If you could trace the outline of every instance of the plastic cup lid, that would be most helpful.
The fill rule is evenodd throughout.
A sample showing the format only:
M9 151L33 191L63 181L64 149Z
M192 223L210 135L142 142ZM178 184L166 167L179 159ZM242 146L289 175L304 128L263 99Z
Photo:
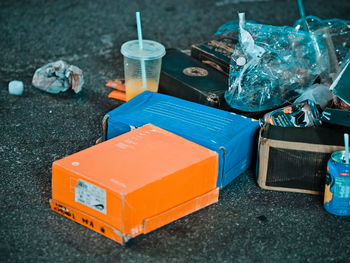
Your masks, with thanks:
M139 49L139 41L137 40L132 40L123 44L121 48L121 53L126 57L137 60L143 59L144 60L154 60L163 57L165 54L165 47L161 44L157 42L149 40L143 40L143 49Z

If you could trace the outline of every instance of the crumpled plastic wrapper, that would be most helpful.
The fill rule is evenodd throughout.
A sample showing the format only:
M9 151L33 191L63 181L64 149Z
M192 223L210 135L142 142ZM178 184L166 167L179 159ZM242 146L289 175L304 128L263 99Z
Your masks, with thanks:
M308 27L307 31L315 31L321 28L328 27L329 31L335 50L339 63L340 65L344 61L349 51L350 47L350 20L346 20L334 18L323 20L315 16L305 16L306 24ZM234 38L238 39L239 31L239 22L236 20L232 20L220 26L215 34L218 36L230 36ZM303 20L299 19L294 23L293 27L297 30L302 30L306 31L303 24ZM258 24L258 22L251 20L247 20L246 23L250 25Z
M227 102L231 107L242 111L255 112L270 110L278 107L297 97L302 89L311 86L316 79L321 73L329 71L329 66L328 51L321 38L322 35L313 34L309 36L306 32L298 31L294 28L285 26L281 27L245 22L244 12L239 15L239 44L237 44L231 58L229 85L229 89L225 94L225 98ZM315 42L318 46L315 50Z
M81 69L73 65L70 65L63 61L61 60L55 62L49 63L36 70L34 74L32 82L33 86L49 93L56 94L63 92L71 88L77 93L81 91L84 83L83 72Z
M264 123L268 123L271 125L282 127L312 127L321 125L321 121L319 120L320 116L318 109L315 103L311 100L306 100L301 102L272 111L264 115L263 119L258 120L262 127Z

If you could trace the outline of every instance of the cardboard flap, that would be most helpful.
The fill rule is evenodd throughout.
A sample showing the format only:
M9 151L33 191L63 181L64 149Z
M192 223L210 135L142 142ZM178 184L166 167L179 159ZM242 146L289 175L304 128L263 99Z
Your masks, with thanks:
M50 205L52 210L76 222L97 232L123 245L128 239L127 237L123 237L122 233L113 227L106 223L78 210L71 207L61 202L54 200L50 200Z
M107 140L107 136L108 124L108 120L109 116L108 114L104 116L102 123L103 130L102 133L103 131L102 137L102 141L103 141Z
M144 222L144 233L148 233L175 220L185 216L209 205L217 202L219 195L219 188L217 188L203 195L188 201L180 205L166 211L162 213L147 219Z

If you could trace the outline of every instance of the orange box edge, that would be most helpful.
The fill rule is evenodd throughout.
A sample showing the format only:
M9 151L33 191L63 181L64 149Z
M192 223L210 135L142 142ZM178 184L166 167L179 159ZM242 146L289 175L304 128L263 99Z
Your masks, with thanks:
M74 221L99 233L123 245L132 238L142 233L146 234L154 230L185 216L217 202L219 197L219 188L216 188L202 195L181 204L150 218L145 219L143 225L143 230L134 236L127 236L112 226L96 218L69 206L59 201L50 199L50 205L52 210Z

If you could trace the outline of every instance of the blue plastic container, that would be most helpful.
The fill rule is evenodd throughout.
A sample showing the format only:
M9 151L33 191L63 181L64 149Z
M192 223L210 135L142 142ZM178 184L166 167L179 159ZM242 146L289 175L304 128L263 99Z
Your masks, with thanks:
M235 178L246 170L251 164L253 156L256 150L255 147L257 138L256 133L259 126L258 121L232 113L162 94L146 91L131 100L118 107L105 115L104 120L104 139L110 139L148 123L155 125L185 138L217 152L219 156L219 169L217 181L217 187L224 187L228 184Z

